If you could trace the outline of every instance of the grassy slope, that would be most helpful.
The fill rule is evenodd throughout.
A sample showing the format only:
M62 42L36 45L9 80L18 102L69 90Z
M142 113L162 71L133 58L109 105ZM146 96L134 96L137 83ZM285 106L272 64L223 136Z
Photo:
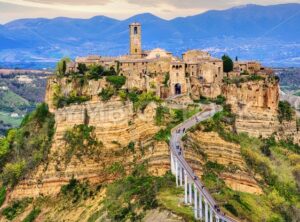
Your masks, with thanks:
M215 115L214 120L210 120L203 123L206 131L217 131L222 138L228 141L240 144L242 153L248 165L248 169L254 174L260 185L264 189L264 194L260 195L256 195L233 191L225 185L224 181L218 176L218 170L213 168L206 168L202 178L205 184L211 191L213 195L227 213L232 214L240 218L250 221L292 221L292 218L296 218L295 214L299 213L296 209L300 207L300 197L296 183L297 179L293 174L300 162L300 155L290 150L282 144L277 143L269 146L270 151L270 155L266 156L261 149L266 143L260 139L250 137L245 134L235 134L229 131L222 119L227 114ZM194 130L200 130L197 126ZM293 163L291 160L293 157Z

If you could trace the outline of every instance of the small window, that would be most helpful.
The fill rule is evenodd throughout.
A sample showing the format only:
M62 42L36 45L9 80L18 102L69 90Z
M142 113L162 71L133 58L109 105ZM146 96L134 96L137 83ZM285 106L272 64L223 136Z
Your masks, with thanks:
M136 27L134 27L134 34L137 35L138 33L138 28Z
M137 49L135 49L135 53L137 53Z

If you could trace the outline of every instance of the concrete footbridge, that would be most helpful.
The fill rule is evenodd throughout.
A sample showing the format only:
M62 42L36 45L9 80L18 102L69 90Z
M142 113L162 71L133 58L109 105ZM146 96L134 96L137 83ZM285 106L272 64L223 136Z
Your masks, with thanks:
M237 220L228 216L222 212L214 199L204 185L196 175L185 159L184 157L184 153L181 139L185 134L187 130L195 125L200 122L208 119L214 116L218 112L222 111L222 107L212 104L205 107L204 110L190 118L181 124L172 129L170 143L171 165L171 170L172 174L176 176L176 186L184 186L185 195L184 202L188 205L192 205L194 212L194 216L196 220L201 220L207 222L237 222Z

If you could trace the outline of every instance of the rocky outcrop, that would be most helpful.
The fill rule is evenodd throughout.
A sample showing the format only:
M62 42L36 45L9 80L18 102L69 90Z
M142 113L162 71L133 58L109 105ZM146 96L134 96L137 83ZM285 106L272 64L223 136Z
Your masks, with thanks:
M214 132L207 132L197 131L193 132L189 132L184 144L185 154L186 158L190 165L199 177L203 174L203 166L209 161L224 165L227 169L219 175L224 180L226 184L234 190L258 194L262 193L262 191L253 177L248 173L246 164L244 160L241 155L241 150L239 145L227 142L220 138L218 134Z
M279 82L275 78L269 77L264 80L243 82L238 84L230 84L224 85L222 91L227 100L227 103L231 105L232 111L236 116L236 130L239 132L245 132L252 136L259 137L268 137L276 132L279 138L286 138L290 137L294 138L295 142L299 142L299 131L297 133L296 120L280 123L278 119L279 88Z
M154 103L149 105L143 112L133 112L133 106L131 102L125 103L116 100L105 103L103 102L90 102L80 105L75 105L55 111L56 127L56 131L47 163L41 165L24 180L20 182L11 195L11 198L19 198L27 196L34 197L40 195L52 195L58 193L62 185L67 183L73 176L78 179L87 179L93 183L99 183L108 182L114 180L115 176L107 172L107 169L114 164L118 163L124 166L126 172L128 172L134 162L138 163L144 160L148 162L150 171L156 175L163 175L169 168L169 150L166 143L154 142L153 137L160 128L155 125L154 119L156 106ZM91 156L82 156L80 159L75 156L68 162L66 162L66 144L63 138L66 131L76 125L87 124L95 127L95 134L97 139L104 144L100 149L100 153L96 153ZM131 141L135 142L134 150L125 149Z

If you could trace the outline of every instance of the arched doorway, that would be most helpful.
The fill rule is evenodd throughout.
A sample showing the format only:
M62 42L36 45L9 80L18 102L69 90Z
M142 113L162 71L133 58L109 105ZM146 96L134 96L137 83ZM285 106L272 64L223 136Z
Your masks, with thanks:
M176 85L175 83L175 93L176 95L180 95L181 93L181 86L178 82Z

